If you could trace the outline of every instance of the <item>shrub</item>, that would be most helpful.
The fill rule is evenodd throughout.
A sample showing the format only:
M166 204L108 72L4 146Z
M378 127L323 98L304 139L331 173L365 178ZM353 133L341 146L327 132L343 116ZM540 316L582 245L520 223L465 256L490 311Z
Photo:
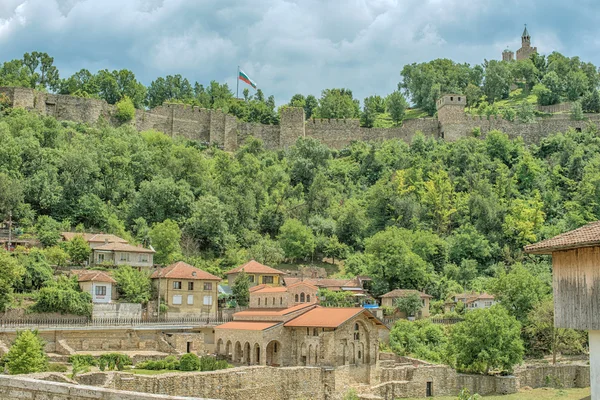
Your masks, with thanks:
M180 360L180 370L183 371L196 371L200 369L200 360L198 356L192 353L187 353L182 356Z
M78 355L71 355L69 358L69 363L73 364L78 363L79 365L86 366L94 366L98 365L98 361L92 355L80 354L82 355L76 354Z
M571 120L573 120L580 121L585 119L585 116L584 116L582 107L581 102L577 101L572 104L570 112L570 116Z
M49 362L47 371L52 372L66 372L68 368L65 364L59 363L50 363Z
M68 314L72 314L90 316L92 311L92 299L90 293L78 291L59 285L44 287L39 291L36 304L32 308L33 311L40 312L58 312Z
M120 101L116 103L116 111L115 115L118 120L122 122L126 122L130 121L134 119L136 110L132 100L128 96L124 96Z
M48 368L48 361L47 356L44 351L44 344L39 336L37 331L26 330L18 333L15 341L10 348L4 360L10 374L25 374L39 372L45 372Z
M116 370L122 371L126 365L132 365L132 362L129 356L119 353L108 353L100 356L98 360L98 364L101 371L103 371L108 367L108 371L118 369Z

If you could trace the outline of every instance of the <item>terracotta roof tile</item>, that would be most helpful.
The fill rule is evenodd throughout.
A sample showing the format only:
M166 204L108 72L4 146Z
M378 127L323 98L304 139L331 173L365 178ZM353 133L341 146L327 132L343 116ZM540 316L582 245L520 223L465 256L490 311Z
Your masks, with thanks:
M270 309L266 308L262 309L249 309L235 313L233 316L234 318L238 318L262 316L268 317L277 316L282 316L302 310L306 308L313 307L317 306L313 303L304 303L295 306L283 309Z
M125 243L109 243L104 245L97 247L93 249L94 251L98 250L111 251L117 251L135 253L155 253L154 250L141 247L135 246Z
M220 281L222 279L198 268L192 266L184 262L180 261L165 268L155 271L151 276L152 279L164 278L171 279L203 280L213 280Z
M68 241L73 239L76 236L82 236L88 242L101 243L105 242L110 243L128 243L128 241L119 237L115 235L109 234L95 234L89 233L67 232L62 232L63 238Z
M280 324L280 322L255 322L235 321L231 321L215 327L215 329L230 329L239 330L260 331L265 330L274 326Z
M596 221L583 226L579 228L556 236L531 245L525 246L525 252L533 254L550 254L554 251L573 249L581 247L600 246L600 221Z
M286 287L291 288L299 286L304 286L310 288L314 290L318 290L318 287L305 281L299 281L301 282L297 282Z
M260 284L249 288L249 292L252 293L261 289L268 287L268 285L266 284Z
M237 273L243 270L247 273L255 273L274 274L278 274L283 275L284 273L278 270L262 264L254 260L252 260L247 263L243 265L239 266L228 271L224 274L232 274Z
M78 282L97 282L116 283L116 280L106 273L102 271L80 271L77 274L77 278Z
M405 297L412 294L417 294L422 298L432 298L433 296L426 294L426 293L415 290L409 289L396 289L394 290L389 292L381 296L381 298L392 298Z
M253 293L258 293L262 294L271 293L278 293L287 292L288 288L286 287L272 287L268 286L252 292Z
M285 323L284 326L289 327L321 327L336 328L348 320L359 314L367 311L362 308L328 308L317 306L317 307Z

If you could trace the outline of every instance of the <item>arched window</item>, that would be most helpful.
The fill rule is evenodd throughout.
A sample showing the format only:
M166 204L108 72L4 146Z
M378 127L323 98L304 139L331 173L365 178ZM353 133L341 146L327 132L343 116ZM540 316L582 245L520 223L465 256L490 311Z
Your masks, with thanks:
M273 297L272 300L272 305L275 305L275 297Z
M300 302L304 303L305 301L305 295L303 291L300 295Z
M258 303L259 307L261 303L261 299L259 298L258 298Z
M299 301L299 295L297 294L295 294L295 302L298 303Z
M313 336L318 336L318 328L313 328Z
M306 302L310 302L310 296L308 293L306 297Z
M282 305L283 298L281 296L280 299L280 305Z
M453 97L450 97L450 100L453 101Z
M358 359L361 359L361 352L359 349L358 354Z
M354 330L357 331L359 330L359 325L360 324L356 323L355 324Z

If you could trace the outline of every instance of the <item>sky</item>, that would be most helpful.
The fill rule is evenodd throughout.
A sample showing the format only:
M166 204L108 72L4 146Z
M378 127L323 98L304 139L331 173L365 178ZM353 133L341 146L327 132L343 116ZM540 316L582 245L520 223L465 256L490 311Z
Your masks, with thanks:
M555 51L600 65L600 35L594 18L600 11L600 3L584 0L574 3L552 0L275 0L0 0L0 62L22 57L24 52L41 51L52 55L63 78L83 68L95 72L101 69L131 69L146 86L159 76L178 74L206 85L212 80L228 83L235 93L238 64L267 95L274 95L278 104L284 104L296 93L319 95L324 88L349 87L358 99L375 94L386 95L395 90L401 78L400 71L405 64L428 61L437 58L449 58L457 62L480 64L485 59L500 59L502 50L508 47L515 51L520 47L520 37L526 22L533 45L544 55ZM240 95L246 85L240 82Z

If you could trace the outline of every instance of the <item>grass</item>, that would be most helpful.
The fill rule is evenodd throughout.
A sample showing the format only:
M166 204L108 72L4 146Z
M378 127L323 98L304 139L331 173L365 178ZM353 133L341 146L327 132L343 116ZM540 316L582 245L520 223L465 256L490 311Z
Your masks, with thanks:
M374 125L375 128L391 128L396 126L392 120L389 113L383 113L377 115ZM430 118L430 116L424 111L418 108L412 109L406 109L404 120L407 120L421 118Z
M518 393L509 395L487 396L482 398L486 400L548 400L552 399L569 400L580 400L590 396L590 388L578 389L562 389L540 388L541 389L526 390L522 390ZM456 396L451 397L434 397L438 400L456 400Z
M137 369L133 368L125 371L126 372L141 375L157 375L169 373L178 373L183 372L185 371L173 370L155 370Z

